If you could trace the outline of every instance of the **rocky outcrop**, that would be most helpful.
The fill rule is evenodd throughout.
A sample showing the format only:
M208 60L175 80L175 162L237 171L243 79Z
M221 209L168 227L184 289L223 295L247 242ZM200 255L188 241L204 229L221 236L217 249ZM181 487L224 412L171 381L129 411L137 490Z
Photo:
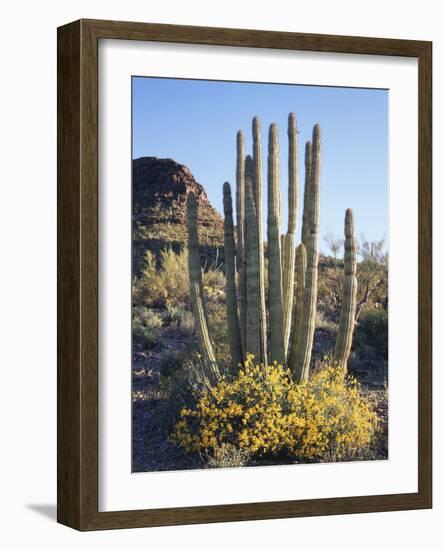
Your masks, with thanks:
M187 196L192 191L198 199L200 208L206 208L217 214L210 203L203 185L197 182L188 167L180 164L172 159L152 157L141 157L133 161L133 198L136 206L147 207L157 205L167 207L176 202L186 207Z
M187 241L186 207L188 194L193 192L197 198L199 207L198 221L201 250L205 263L212 263L221 258L219 249L223 246L223 220L219 213L213 208L203 186L196 181L189 168L172 159L152 157L142 157L133 160L132 190L133 216L133 268L137 274L144 251L149 250L157 254L161 249L170 246L176 251L180 250Z

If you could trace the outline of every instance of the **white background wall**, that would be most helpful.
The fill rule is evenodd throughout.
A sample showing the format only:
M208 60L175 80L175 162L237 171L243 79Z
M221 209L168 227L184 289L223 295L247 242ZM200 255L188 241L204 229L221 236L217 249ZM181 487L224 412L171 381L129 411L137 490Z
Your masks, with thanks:
M2 80L0 88L1 169L0 230L0 343L2 382L0 386L1 427L0 482L0 541L6 542L5 548L77 548L92 549L103 543L108 549L126 547L170 548L270 548L284 545L334 549L436 548L441 546L442 498L441 484L442 442L441 358L442 306L442 222L438 219L442 206L442 162L439 154L442 150L443 44L439 1L423 0L419 2L375 0L363 3L350 0L319 0L308 2L276 0L265 3L249 0L226 0L222 2L166 0L162 2L138 2L131 0L79 0L70 3L41 0L9 3L2 8L1 56ZM435 453L434 510L287 520L90 533L78 533L55 523L56 414L56 27L81 17L322 33L434 40L434 209L435 291L434 341L435 403L434 444Z

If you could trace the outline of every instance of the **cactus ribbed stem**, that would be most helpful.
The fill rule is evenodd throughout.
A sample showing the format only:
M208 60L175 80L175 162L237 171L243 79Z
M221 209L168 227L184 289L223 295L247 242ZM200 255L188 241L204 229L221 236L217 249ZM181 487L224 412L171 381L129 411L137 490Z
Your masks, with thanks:
M288 233L296 234L297 221L298 199L299 190L298 175L298 133L296 117L294 113L290 113L288 119L288 143L289 147L288 156Z
M307 244L309 231L309 226L308 222L309 216L309 206L310 202L309 197L310 181L311 173L312 151L312 144L309 140L305 146L305 172L304 195L304 203L303 210L302 225L301 240L306 248Z
M244 143L244 136L242 131L238 131L236 144L237 152L236 175L236 216L237 256L238 288L239 290L238 301L240 320L239 318L242 342L245 343L246 339L246 314L247 304L246 281L246 265L245 242L245 184L244 180L245 176Z
M258 117L254 117L252 121L253 152L252 156L253 162L253 194L256 208L257 216L262 212L262 144L260 123ZM258 225L260 233L261 222L259 223Z
M302 242L297 248L296 257L296 273L297 291L296 302L295 323L289 356L288 365L293 375L294 380L299 383L307 379L308 371L303 370L304 362L304 353L302 329L302 323L304 311L305 282L306 266L306 249Z
M224 224L224 244L225 260L226 294L227 320L228 336L233 366L237 366L243 362L242 346L238 313L236 288L235 277L235 251L234 230L232 204L231 188L229 183L225 182L223 186L223 201L225 221Z
M321 133L320 126L316 124L313 131L313 135L312 156L309 181L308 202L304 205L307 215L306 224L307 222L306 251L306 286L304 304L304 312L302 317L301 334L301 351L300 355L303 359L302 373L304 377L308 377L315 328L317 296L318 258L318 238L319 216L320 180L321 145Z
M216 381L218 373L215 355L211 341L208 326L207 314L203 294L202 272L201 269L198 234L198 206L195 194L191 192L188 196L187 207L188 237L188 261L190 292L191 303L195 324L196 334L203 365L212 382Z
M291 331L292 315L294 296L294 285L295 263L296 254L295 241L295 235L292 233L288 233L283 237L282 252L282 263L283 267L282 271L283 281L282 279L283 293L283 309L284 331L284 356L287 358L288 349Z
M297 224L298 196L299 191L298 176L298 134L296 118L294 113L290 113L288 119L288 141L289 145L288 158L288 230L284 240L284 246L282 247L283 257L283 307L284 329L284 350L285 358L287 358L288 348L290 339L294 290L295 250L295 236Z
M258 117L254 117L252 124L253 146L253 168L254 194L257 218L258 239L259 247L259 276L260 298L260 320L261 356L264 363L267 361L267 328L266 315L265 292L265 282L264 278L265 272L263 234L263 186L262 163L262 147L260 123Z
M246 274L247 296L246 325L246 338L245 353L253 355L257 363L261 363L263 359L261 355L260 309L259 264L259 247L257 225L257 215L253 191L253 163L252 158L248 155L245 161L245 208L246 230L246 244L245 248L246 254Z
M351 350L355 319L357 284L356 272L357 268L356 245L354 234L353 214L351 209L347 209L345 217L345 242L344 265L344 273L343 296L339 325L334 354L334 359L342 369L345 374L349 355Z
M271 124L269 131L268 174L268 255L269 265L268 269L269 287L269 311L270 333L270 361L284 362L284 341L283 318L282 295L281 264L280 233L280 177L278 131L276 124Z
M285 262L284 253L285 255L285 235L283 234L281 234L280 239L280 259L282 274L282 278L284 277L284 273L283 273ZM283 287L283 282L282 284L282 289Z

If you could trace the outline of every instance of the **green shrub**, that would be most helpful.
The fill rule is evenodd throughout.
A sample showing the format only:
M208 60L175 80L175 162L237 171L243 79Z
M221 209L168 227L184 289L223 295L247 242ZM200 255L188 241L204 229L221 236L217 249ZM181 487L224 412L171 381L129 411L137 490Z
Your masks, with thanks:
M203 276L203 286L205 295L206 303L211 302L224 302L225 298L225 293L226 281L224 273L219 269L211 265L208 270L204 271Z
M160 331L162 324L162 320L159 314L144 306L137 306L133 308L132 315L132 325L133 345L136 350L144 350L153 348L157 344Z
M368 348L372 348L377 356L386 360L388 356L388 311L382 308L378 309L368 308L362 311L355 333L354 340L354 348L357 352L362 349Z
M181 329L186 332L192 331L194 327L194 322L192 314L190 311L185 309L181 306L169 306L164 317L163 322L165 326L176 327Z
M189 303L189 291L188 270L187 249L177 254L170 248L160 251L159 263L158 267L154 254L148 250L145 254L143 268L142 266L140 277L135 279L133 283L133 303L140 304L160 308L166 308L172 306L179 306L183 307Z
M325 314L321 309L317 309L316 314L316 321L315 325L317 329L323 329L327 330L334 331L336 332L338 328L337 324L336 324L329 320Z
M247 466L251 457L249 452L243 449L241 449L230 444L225 443L214 449L213 455L208 455L206 458L206 468L235 468Z
M143 264L139 278L134 278L133 285L133 303L152 307L168 309L170 323L178 322L182 310L189 310L189 287L188 264L188 253L186 248L177 254L172 248L161 250L158 261L150 250L145 253ZM224 303L225 295L225 276L219 268L212 266L203 272L203 282L206 302Z
M180 326L182 317L183 308L175 305L171 305L166 308L166 313L164 317L164 325L167 326L177 327Z

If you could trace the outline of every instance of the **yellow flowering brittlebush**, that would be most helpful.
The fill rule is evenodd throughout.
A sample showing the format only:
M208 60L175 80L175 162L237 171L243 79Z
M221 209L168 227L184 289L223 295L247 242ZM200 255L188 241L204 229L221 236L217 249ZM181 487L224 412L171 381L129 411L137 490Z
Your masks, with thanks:
M249 356L244 366L233 379L222 378L216 386L205 390L199 399L194 409L184 408L171 437L188 452L213 452L222 445L230 445L256 456L271 455L280 452L288 453L298 460L338 460L352 457L371 444L379 427L379 420L372 404L362 393L358 383L350 377L344 378L340 370L329 364L324 365L316 371L309 381L299 384L293 382L289 369L279 364L265 366L253 364L253 357Z

